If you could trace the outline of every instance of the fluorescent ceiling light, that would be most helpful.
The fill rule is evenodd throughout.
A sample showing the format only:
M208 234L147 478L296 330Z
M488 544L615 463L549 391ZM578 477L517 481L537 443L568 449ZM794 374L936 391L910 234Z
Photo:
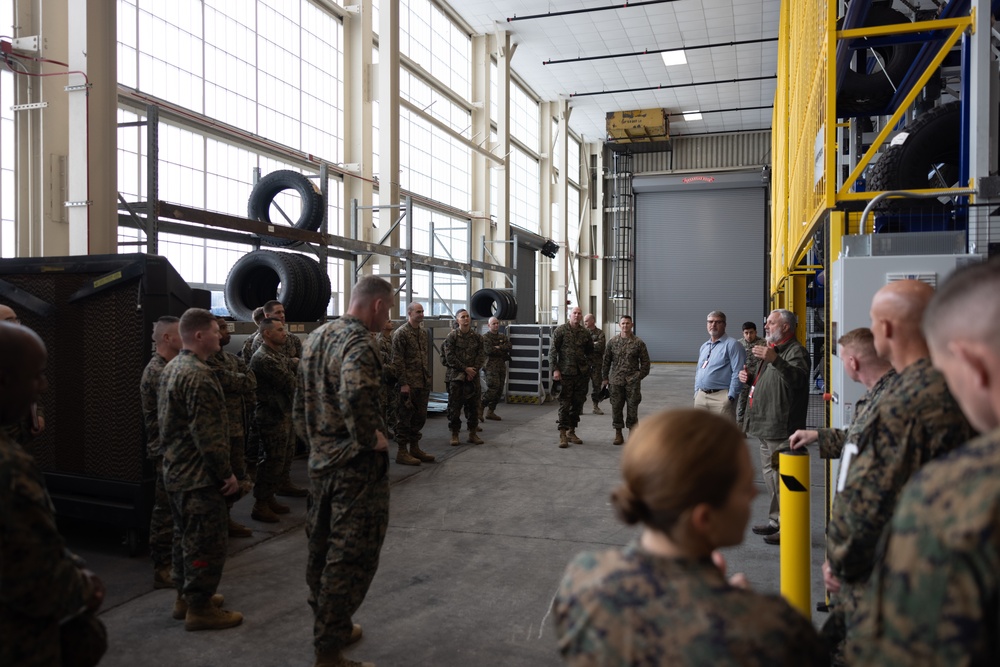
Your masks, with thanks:
M692 110L694 111L683 112L682 115L684 121L696 121L702 119L702 115L699 110Z
M686 56L684 50L675 50L661 53L661 55L664 65L668 67L687 64Z

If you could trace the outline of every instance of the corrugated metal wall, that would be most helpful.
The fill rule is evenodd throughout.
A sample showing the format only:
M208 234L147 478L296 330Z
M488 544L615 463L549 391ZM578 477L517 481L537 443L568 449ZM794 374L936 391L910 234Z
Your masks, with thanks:
M753 167L771 165L771 131L764 131L735 134L725 134L685 137L674 137L671 141L672 151L633 154L633 173L726 169L742 167Z

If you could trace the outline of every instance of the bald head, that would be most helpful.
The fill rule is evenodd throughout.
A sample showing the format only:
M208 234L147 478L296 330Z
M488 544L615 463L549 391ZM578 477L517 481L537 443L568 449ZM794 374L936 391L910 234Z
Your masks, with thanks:
M5 305L0 305L0 321L15 323L19 323L19 319L15 311L11 308Z
M875 347L880 357L890 362L897 371L901 371L915 361L928 356L927 346L921 327L924 313L934 294L934 289L924 282L916 280L903 280L890 283L879 290L873 298L870 313Z
M961 339L984 341L1000 354L1000 299L996 298L1000 290L1000 260L994 259L988 262L973 265L957 271L945 281L926 308L922 321L924 334L933 345L944 348L950 340Z
M37 334L28 328L5 322L0 322L0 423L5 424L15 423L26 415L32 404L37 402L47 385L44 373L47 355L44 344Z

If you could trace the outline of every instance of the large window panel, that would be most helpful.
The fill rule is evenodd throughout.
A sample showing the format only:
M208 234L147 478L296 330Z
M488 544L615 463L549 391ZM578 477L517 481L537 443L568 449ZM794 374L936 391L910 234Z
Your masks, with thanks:
M471 38L460 30L442 11L427 0L401 0L399 5L400 51L416 62L436 79L467 100L471 94Z
M580 182L581 165L580 161L581 143L570 134L568 141L567 157L568 175L568 182L579 184Z
M571 184L567 189L566 215L569 247L572 252L579 252L580 248L580 189Z
M511 171L510 178L510 210L509 221L536 233L540 233L540 194L539 165L537 161L515 146L511 152L509 162Z
M522 87L512 80L511 85L511 118L510 129L511 135L519 140L530 149L536 152L540 152L539 147L539 133L540 125L539 106Z
M470 205L470 191L471 157L469 149L463 144L405 109L400 110L400 185L405 189L428 196L438 201L462 210L468 210Z

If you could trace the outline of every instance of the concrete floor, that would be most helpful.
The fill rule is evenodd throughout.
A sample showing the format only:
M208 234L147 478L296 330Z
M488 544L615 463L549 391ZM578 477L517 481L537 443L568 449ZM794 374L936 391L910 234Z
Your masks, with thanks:
M365 638L348 652L349 657L386 666L431 665L441 666L560 665L548 607L566 564L580 550L621 546L637 533L614 518L607 498L618 481L619 448L614 447L609 405L606 416L595 416L587 409L577 432L586 444L557 449L556 405L500 405L501 422L486 422L482 446L449 447L445 417L429 418L421 447L438 457L438 462L415 468L391 464L391 516L379 570L365 602L354 619L364 626ZM182 665L194 667L236 664L246 667L307 667L312 664L312 621L305 582L304 499L285 499L294 509L280 524L260 524L249 519L251 498L237 504L235 517L255 529L254 538L230 540L230 556L220 588L228 608L243 612L246 620L239 628L217 632L188 633L170 615L174 592L152 589L148 557L128 558L117 534L91 526L65 526L68 542L104 578L109 594L101 616L108 628L110 649L101 664L107 667ZM644 384L640 416L668 406L688 406L691 402L694 365L656 365ZM745 544L726 550L731 572L744 571L757 591L779 591L779 548L765 544L748 530ZM823 464L815 455L812 464L812 526L813 604L820 600L824 518ZM755 501L752 523L761 521L767 512L763 493ZM305 485L305 461L296 460L292 476ZM814 612L814 622L820 624L826 615Z

